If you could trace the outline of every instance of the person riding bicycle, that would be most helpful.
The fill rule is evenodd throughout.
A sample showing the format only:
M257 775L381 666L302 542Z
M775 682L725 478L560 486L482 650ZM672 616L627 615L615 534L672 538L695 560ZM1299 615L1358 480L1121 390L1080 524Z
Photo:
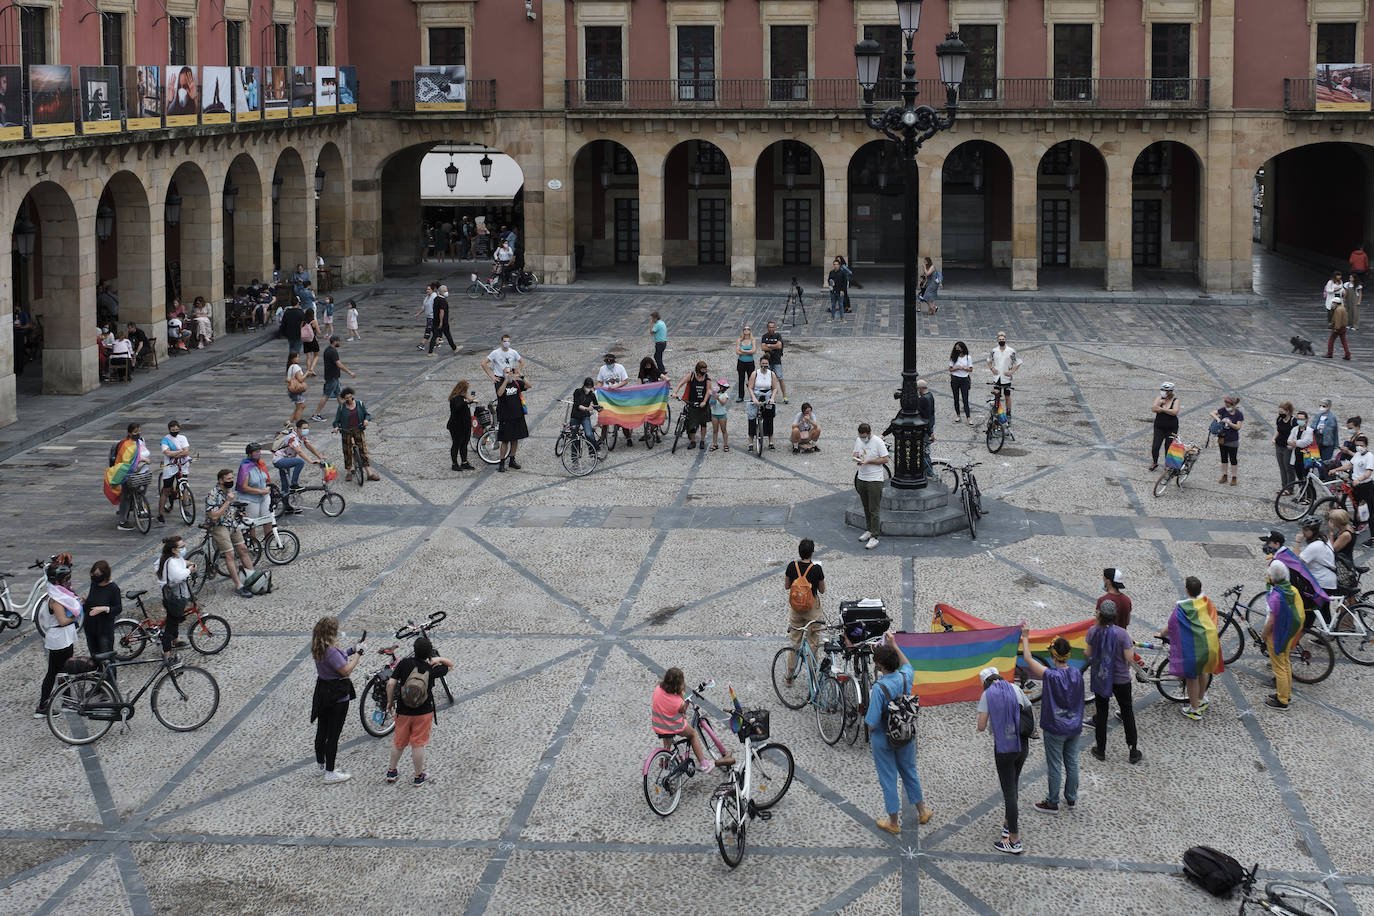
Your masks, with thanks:
M242 532L233 521L233 511L235 479L233 470L225 468L218 471L216 485L205 497L205 509L209 532L220 555L224 557L229 576L239 596L247 598L252 596L248 583L258 575L253 571L252 561ZM239 573L240 565L248 579L241 582Z
M602 409L595 392L594 380L590 377L585 377L581 386L573 391L569 422L570 428L580 426L585 436L592 444L594 448L598 447L593 415Z
M747 385L750 391L750 402L745 413L749 423L749 436L753 441L760 433L768 439L767 449L774 450L773 435L775 405L777 394L776 376L771 370L769 357L761 357L758 362L758 368L750 374ZM748 450L755 450L752 440Z
M371 470L365 435L370 418L364 402L357 398L353 388L349 387L341 392L339 406L332 424L332 430L341 436L346 472L346 481L351 481L354 472L361 474L366 473L368 480L380 480L380 476ZM361 456L362 468L353 467L355 445Z
M994 375L994 382L1002 393L1006 417L1009 421L1011 417L1011 393L1009 389L1015 372L1022 366L1022 361L1014 349L1007 345L1007 338L1005 332L999 332L997 336L997 346L987 356L987 367Z
M160 446L163 458L157 518L158 524L165 524L164 512L171 512L175 489L179 480L185 477L190 463L189 458L191 451L188 440L180 432L180 422L174 419L168 422L168 434L161 439Z
M710 773L718 763L706 751L701 737L695 728L686 721L688 705L685 699L685 677L681 668L671 667L665 673L662 679L653 692L651 708L651 723L656 736L662 739L665 747L671 747L674 738L683 737L690 739L692 751L698 763L698 772L703 774ZM723 757L720 764L733 764L733 758Z
M262 457L262 447L261 443L251 442L245 448L245 457L241 462L237 472L235 485L239 500L246 503L245 515L251 524L256 525L256 519L265 519L263 537L268 537L274 529L270 504L270 474Z
M685 429L688 439L687 449L691 450L698 447L696 436L699 429L701 447L705 449L705 436L711 417L709 402L712 387L707 372L707 362L699 360L694 367L679 383L677 395L684 403L685 419Z
M326 459L309 441L309 421L303 418L296 422L294 431L286 437L281 447L273 453L273 466L278 469L281 485L283 510L295 514L300 514L304 511L291 503L291 496L300 489L299 484L300 473L305 463L302 453L309 450L319 464L323 464Z

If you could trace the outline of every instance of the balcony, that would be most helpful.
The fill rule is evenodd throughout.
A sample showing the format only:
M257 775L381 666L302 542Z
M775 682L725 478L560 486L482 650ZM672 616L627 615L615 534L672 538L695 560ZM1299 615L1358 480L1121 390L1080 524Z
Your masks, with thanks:
M679 80L671 79L565 80L565 107L571 111L670 111L674 112L765 111L816 111L857 110L862 100L856 80L846 79L747 79ZM1107 111L1205 111L1208 106L1208 79L1103 78L1099 79L1022 79L1018 78L966 83L960 89L960 110L968 112ZM947 92L937 79L920 79L920 101L942 107ZM880 81L874 93L879 106L900 100L899 81Z
M1301 113L1328 114L1347 117L1371 111L1369 101L1359 101L1346 91L1314 78L1284 78L1283 110L1287 113Z
M467 79L466 84L466 111L492 111L496 109L496 79L477 80ZM415 111L415 86L413 80L391 80L391 111Z

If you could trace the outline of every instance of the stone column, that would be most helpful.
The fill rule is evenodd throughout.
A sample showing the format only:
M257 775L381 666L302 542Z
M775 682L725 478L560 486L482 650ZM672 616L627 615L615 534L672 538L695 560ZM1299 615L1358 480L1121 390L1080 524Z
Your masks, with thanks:
M374 282L382 277L383 262L381 240L380 181L372 178L353 178L348 213L351 241L351 254L345 265L343 282L349 284ZM268 228L270 243L270 224Z
M1012 290L1017 291L1033 291L1038 289L1038 157L1019 164L1013 156L1012 208Z
M234 231L234 250L233 257L237 284L246 286L254 279L270 283L272 272L272 217L269 182L259 181L252 184L245 181L236 184L239 189L232 218Z
M543 109L561 111L565 103L565 78L567 74L566 52L567 48L566 26L567 4L564 0L542 0L541 9L543 44L542 45Z
M1132 164L1115 157L1108 157L1105 162L1107 207L1106 220L1106 259L1105 282L1108 291L1131 291L1133 282L1132 234L1132 203L1133 195Z
M551 118L544 121L541 139L543 151L539 185L533 182L527 169L525 190L526 210L526 259L545 283L564 284L573 281L575 270L573 251L575 228L573 206L574 178L569 157L566 124L564 120ZM530 217L529 202L537 195L542 202L542 238L536 244ZM549 187L550 181L559 183L557 191Z
M17 421L17 378L14 373L13 333L0 333L0 428ZM8 293L12 288L11 257L0 258L0 288ZM4 243L6 250L13 250L12 224L0 230L0 242Z
M744 165L731 165L731 176L730 285L734 287L753 287L757 285L757 244L756 197L754 165L751 161Z
M833 154L822 158L824 211L823 244L813 249L813 265L820 273L799 278L804 289L816 288L817 284L822 286L834 256L843 255L848 259L848 151L837 148Z
M123 188L111 187L115 212L118 270L117 291L120 303L119 315L122 322L134 321L147 336L161 358L166 352L165 261L163 221L154 219L146 198L129 193Z
M942 265L943 239L943 166L949 150L923 150L917 161L919 179L917 190L919 219L917 229L918 248L917 253L918 270L924 270L924 257L930 256L938 267Z
M1203 166L1199 227L1201 235L1199 247L1199 276L1204 291L1211 293L1227 293L1250 290L1252 285L1253 201L1251 195L1254 175L1239 171L1233 176L1230 151L1233 140L1233 119L1230 113L1222 113L1209 118L1207 156Z
M75 200L76 212L64 198L59 205L55 193L42 195L39 201L41 252L32 259L32 269L41 272L43 297L34 301L31 313L43 316L45 342L42 363L42 393L47 394L81 394L99 387L99 361L94 335L96 324L95 287L97 282L94 232L80 233L80 225L93 225L95 200Z
M423 151L413 149L398 154L383 168L380 188L376 195L369 195L368 209L380 232L379 244L381 265L409 265L419 263L423 253L423 240L421 230L421 203L418 177Z
M348 236L348 183L345 165L336 161L327 169L324 187L318 202L319 254L323 256L327 266L346 265L349 253ZM335 284L342 284L342 277L335 277Z
M638 260L639 285L659 286L665 283L664 250L664 197L663 178L664 158L660 156L646 156L639 159L639 178L640 252Z
M313 249L313 177L308 177L296 167L280 166L283 181L277 204L277 217L280 223L280 269L284 279L293 272L298 263L313 271L314 256ZM418 181L415 173L410 177L416 186L414 194L418 199Z
M197 296L203 297L214 307L218 305L223 293L222 265L223 261L222 209L222 195L217 192L212 195L207 190L195 190L188 186L180 190L183 199L179 224L174 231L180 231L180 253L182 302L189 314L192 303Z

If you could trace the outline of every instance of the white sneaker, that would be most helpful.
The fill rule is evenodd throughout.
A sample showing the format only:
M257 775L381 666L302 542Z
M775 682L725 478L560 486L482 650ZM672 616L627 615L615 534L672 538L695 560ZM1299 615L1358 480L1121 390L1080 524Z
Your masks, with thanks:
M326 772L323 781L327 784L342 783L351 779L352 775L338 770Z
M863 542L868 540L873 536L869 531L865 530L858 538L859 542Z
M714 759L708 757L706 760L702 761L698 764L698 772L702 774L709 774L716 766Z
M871 537L865 545L865 549L872 549L878 546L879 540L875 537Z
M317 776L324 776L327 772L324 764L316 762L315 766Z

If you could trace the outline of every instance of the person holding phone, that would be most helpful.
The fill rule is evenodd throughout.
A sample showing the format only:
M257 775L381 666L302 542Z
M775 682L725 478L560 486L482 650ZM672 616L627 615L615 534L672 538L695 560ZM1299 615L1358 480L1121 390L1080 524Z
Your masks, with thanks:
M316 723L315 751L317 772L322 774L325 784L336 784L350 780L352 775L335 768L339 740L351 700L357 695L349 676L356 667L366 647L366 631L355 647L342 651L337 644L345 635L340 631L338 619L333 616L319 618L312 631L311 650L317 673L317 679L312 700L311 721Z

